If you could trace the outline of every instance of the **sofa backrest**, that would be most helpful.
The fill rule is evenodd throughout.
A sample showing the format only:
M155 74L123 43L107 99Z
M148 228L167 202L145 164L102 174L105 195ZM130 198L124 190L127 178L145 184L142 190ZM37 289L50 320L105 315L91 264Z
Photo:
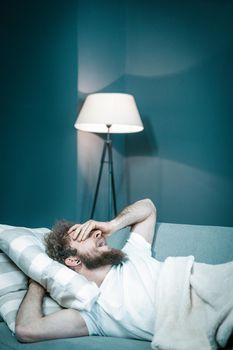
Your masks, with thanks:
M214 264L224 263L233 260L233 227L208 226L194 225L171 224L167 223L158 223L156 226L156 235L153 244L153 252L156 259L162 261L169 256L183 256L192 255L195 257L195 261Z
M164 261L167 256L185 256L192 255L195 257L195 261L213 264L218 264L230 261L233 261L233 227L208 226L175 224L165 223L157 223L155 238L152 246L153 256L160 261ZM109 238L109 244L117 248L121 249L129 235L129 229L125 229Z

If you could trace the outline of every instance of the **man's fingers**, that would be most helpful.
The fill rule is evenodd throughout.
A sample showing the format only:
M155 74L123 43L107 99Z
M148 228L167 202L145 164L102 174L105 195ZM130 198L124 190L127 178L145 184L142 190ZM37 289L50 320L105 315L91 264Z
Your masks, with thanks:
M78 237L80 233L81 229L81 225L82 226L81 224L78 228L75 228L77 229L73 231L72 236L73 240L76 240Z
M94 233L92 232L96 232L99 230L96 227L95 223L91 222L93 223L89 223L89 224L82 233L82 237L81 239L82 241L86 239L91 235Z
M87 239L89 237L93 230L98 229L99 229L96 221L92 220L90 220L86 222L85 223L78 226L72 236L73 240L77 240L80 242Z
M71 227L70 228L68 231L68 235L69 234L77 229L80 225L81 224L76 224Z
M87 239L95 227L95 225L93 221L90 221L86 222L83 226L80 231L80 233L78 237L78 241L81 241Z
M104 227L102 222L100 222L93 220L88 220L88 221L82 224L76 224L71 227L68 232L68 234L71 234L73 240L76 240L80 242L85 240L91 235L93 231L98 232L104 233L103 229Z
M73 240L76 240L80 232L83 225L81 224L77 224L73 225L68 231L68 234L71 235Z
M86 222L86 223L78 225L76 229L70 233L72 233L72 237L74 241L75 240L81 241L84 233L85 232L88 225L88 222Z

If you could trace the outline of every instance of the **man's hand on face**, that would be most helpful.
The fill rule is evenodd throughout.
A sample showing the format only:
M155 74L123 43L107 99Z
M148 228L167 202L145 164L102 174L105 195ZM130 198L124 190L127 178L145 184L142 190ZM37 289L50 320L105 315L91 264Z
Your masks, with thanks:
M92 220L88 220L88 221L82 224L76 224L71 227L68 232L72 237L73 240L82 241L86 240L89 237L93 234L101 233L104 237L111 235L114 229L112 222L103 222Z

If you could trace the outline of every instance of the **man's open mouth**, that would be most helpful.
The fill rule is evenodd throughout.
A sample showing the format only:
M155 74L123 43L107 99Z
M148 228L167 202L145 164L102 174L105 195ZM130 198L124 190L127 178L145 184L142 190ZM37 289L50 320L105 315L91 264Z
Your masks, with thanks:
M97 247L107 246L106 245L106 243L104 239L102 239L97 242Z

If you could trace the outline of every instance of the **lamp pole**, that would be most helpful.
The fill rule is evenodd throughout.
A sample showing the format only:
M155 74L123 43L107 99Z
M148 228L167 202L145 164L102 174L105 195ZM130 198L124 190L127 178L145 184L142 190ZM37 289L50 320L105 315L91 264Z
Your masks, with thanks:
M108 131L107 130L107 135L105 140L104 142L102 154L100 164L99 172L97 180L96 188L90 217L93 218L94 216L96 205L97 200L99 192L100 183L102 175L103 169L105 162L108 166L108 217L109 221L111 219L112 207L112 203L113 201L113 206L114 216L118 215L117 214L116 195L115 187L114 172L113 167L112 146L112 141L110 135L111 124L107 124L106 126ZM107 154L107 160L106 157L106 152Z

